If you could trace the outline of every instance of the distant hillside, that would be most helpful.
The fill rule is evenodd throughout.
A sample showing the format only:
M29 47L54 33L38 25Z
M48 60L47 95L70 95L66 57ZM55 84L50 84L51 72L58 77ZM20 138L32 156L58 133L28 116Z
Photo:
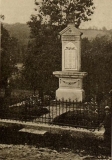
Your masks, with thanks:
M83 33L82 38L88 37L86 38L90 39L94 39L97 35L98 36L110 35L110 31L106 30L106 31L101 30L87 29L81 29L81 30Z
M19 42L23 45L27 45L27 44L29 40L30 33L30 29L28 25L26 24L17 23L15 24L8 24L4 23L4 27L9 31L10 35L18 39ZM89 29L81 29L81 32L83 32L83 34L82 38L87 37L89 38L87 39L92 39L96 37L97 36L102 36L107 34L110 35L110 32L108 31L97 30Z
M28 45L27 44L29 40L30 33L30 29L27 24L16 23L14 24L8 24L4 23L4 27L8 30L11 36L17 38L20 44L24 45Z

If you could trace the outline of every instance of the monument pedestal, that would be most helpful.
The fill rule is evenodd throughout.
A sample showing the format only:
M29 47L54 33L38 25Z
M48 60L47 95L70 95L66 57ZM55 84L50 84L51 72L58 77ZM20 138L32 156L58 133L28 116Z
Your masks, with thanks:
M62 100L63 99L69 101L69 100L73 101L77 101L78 102L83 101L83 100L85 97L85 93L83 89L73 89L59 88L60 89L56 90L56 99L58 100Z
M75 101L79 101L77 102L83 101L84 97L85 97L85 93L83 89L82 88L82 81L83 77L87 75L87 73L85 72L81 72L65 71L57 71L52 73L54 74L54 75L59 78L59 87L56 91L56 96L57 100L61 99L60 100L64 99L65 100L69 100L69 98L72 102L73 100Z
M60 32L62 43L62 71L57 71L53 72L54 75L59 78L59 88L60 89L56 90L56 98L61 100L64 99L65 101L71 99L69 100L79 101L83 101L85 95L82 84L83 77L87 75L87 73L85 72L81 72L81 36L82 34L79 29L75 28L75 26L73 23L69 23L67 27Z

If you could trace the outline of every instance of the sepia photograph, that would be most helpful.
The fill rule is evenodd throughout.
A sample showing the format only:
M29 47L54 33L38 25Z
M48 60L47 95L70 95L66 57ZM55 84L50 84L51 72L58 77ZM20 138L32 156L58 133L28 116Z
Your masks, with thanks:
M112 0L0 0L0 82L0 160L74 160L112 160L111 140L112 104Z

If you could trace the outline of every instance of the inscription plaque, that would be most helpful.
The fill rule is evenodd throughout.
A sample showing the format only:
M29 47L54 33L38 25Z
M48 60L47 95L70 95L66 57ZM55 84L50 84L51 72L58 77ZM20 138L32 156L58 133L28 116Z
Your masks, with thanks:
M64 58L65 56L65 69L75 69L76 71L77 67L77 53L75 49L65 49L64 54L65 54Z

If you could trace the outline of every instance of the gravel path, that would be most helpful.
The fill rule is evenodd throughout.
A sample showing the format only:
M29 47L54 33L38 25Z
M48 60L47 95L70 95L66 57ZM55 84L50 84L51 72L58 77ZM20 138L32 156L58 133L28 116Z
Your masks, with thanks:
M74 153L70 151L58 152L56 150L52 150L47 148L37 148L33 146L23 145L12 145L0 144L0 160L21 160L19 159L24 160L82 160L87 159L87 157L87 156L83 157L85 156L82 157L77 154ZM89 158L92 159L92 157L88 157Z

